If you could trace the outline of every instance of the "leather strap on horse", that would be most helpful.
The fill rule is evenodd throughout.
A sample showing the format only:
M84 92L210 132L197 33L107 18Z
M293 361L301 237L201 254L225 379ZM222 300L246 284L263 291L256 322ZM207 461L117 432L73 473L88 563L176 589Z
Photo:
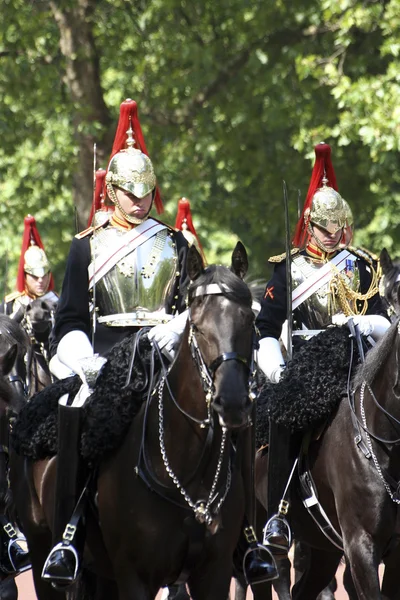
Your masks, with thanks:
M308 451L311 438L311 433L305 436L299 458L298 467L298 472L301 490L300 495L305 507L321 531L333 545L343 552L343 540L330 521L318 499L316 488L310 469Z

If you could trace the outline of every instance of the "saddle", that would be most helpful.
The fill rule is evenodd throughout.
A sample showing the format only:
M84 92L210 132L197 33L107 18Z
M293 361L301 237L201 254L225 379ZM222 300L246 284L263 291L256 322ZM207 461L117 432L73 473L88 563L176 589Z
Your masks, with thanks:
M160 357L154 354L152 346L145 335L145 330L130 335L114 346L110 352L107 362L99 373L94 390L82 408L83 416L81 443L81 456L88 465L92 466L96 464L107 454L117 448L147 396L148 390L155 385L161 369ZM16 417L12 429L12 442L16 452L33 460L42 460L57 454L58 422L57 414L59 398L66 394L71 398L75 397L81 386L81 380L78 375L54 383L32 397Z

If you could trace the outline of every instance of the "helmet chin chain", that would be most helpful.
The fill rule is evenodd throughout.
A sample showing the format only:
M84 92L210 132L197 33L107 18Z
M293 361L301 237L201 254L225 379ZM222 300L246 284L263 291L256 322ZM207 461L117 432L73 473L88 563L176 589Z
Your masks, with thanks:
M344 246L340 244L340 238L337 244L333 247L328 249L322 242L322 241L317 238L312 228L311 222L309 222L308 225L308 231L313 240L318 248L324 252L328 254L330 254L334 252L339 249L339 247L343 248Z
M139 225L148 219L152 207L152 203L150 208L146 215L141 219L128 214L122 207L118 200L113 187L111 184L107 184L107 191L109 196L111 200L118 208L125 220L130 223L135 225Z

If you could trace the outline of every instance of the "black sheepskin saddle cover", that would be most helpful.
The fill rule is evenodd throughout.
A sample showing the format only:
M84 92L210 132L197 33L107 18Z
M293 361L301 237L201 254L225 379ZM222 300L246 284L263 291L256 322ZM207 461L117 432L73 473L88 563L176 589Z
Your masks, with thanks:
M333 416L341 400L347 393L347 383L351 358L351 341L347 325L342 327L331 327L310 339L295 352L292 360L284 371L281 381L277 385L266 381L262 387L257 402L257 421L256 442L258 449L268 443L269 420L286 427L293 433L302 432L320 427ZM359 356L356 343L354 346L354 365L358 364Z
M135 359L129 384L125 386L136 334L134 333L124 339L111 350L107 361L99 373L94 391L83 406L83 419L81 439L81 456L89 464L94 464L119 445L147 396L146 382L150 365L152 361L152 347L146 336L140 337L135 355ZM58 418L58 399L67 393L74 398L81 385L81 379L77 376L55 382L32 397L17 416L12 427L12 441L14 449L20 454L34 460L40 460L57 454ZM159 371L160 363L155 361L155 370Z

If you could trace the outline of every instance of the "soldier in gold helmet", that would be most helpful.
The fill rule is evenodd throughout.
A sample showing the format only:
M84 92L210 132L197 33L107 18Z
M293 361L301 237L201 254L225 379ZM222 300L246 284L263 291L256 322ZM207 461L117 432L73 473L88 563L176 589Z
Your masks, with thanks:
M53 374L60 378L77 372L86 384L85 365L96 372L103 363L112 346L129 334L142 328L165 324L157 336L159 347L167 356L172 354L186 323L184 288L187 282L186 267L187 242L183 234L150 216L153 203L159 213L163 209L152 162L149 158L138 118L136 101L126 100L120 106L120 117L113 147L105 178L104 202L114 205L114 211L106 213L105 218L93 220L89 228L75 237L69 253L61 295L55 322L54 337L57 350L50 363ZM81 491L79 479L80 461L78 445L82 409L76 405L68 406L59 401L59 444L54 526L53 531L54 546L44 566L42 577L61 587L74 582L79 570L82 548L82 520L73 526L74 534L67 540L64 535ZM80 402L84 403L83 390L80 394Z
M309 338L325 329L332 324L344 324L351 317L363 335L370 336L371 344L382 337L390 325L378 289L378 264L376 258L366 251L351 246L353 219L349 205L338 192L335 174L331 160L331 149L329 145L322 143L315 147L316 159L306 200L296 228L290 260L290 269L292 284L293 350ZM293 439L289 431L270 421L269 449L268 520L264 532L264 541L276 558L285 558L289 549L291 534L286 516L287 506L284 491L290 477L298 449L293 450ZM260 336L260 346L258 354L258 364L270 382L278 384L285 367L282 351L282 340L287 346L283 327L287 318L287 253L268 259L275 265L272 277L267 284L256 323Z
M14 318L23 317L26 307L34 300L41 298L53 305L58 301L58 297L53 290L54 286L54 281L50 269L50 265L37 229L36 222L33 216L29 215L24 220L24 230L17 279L17 290L5 297L2 308L2 312Z

